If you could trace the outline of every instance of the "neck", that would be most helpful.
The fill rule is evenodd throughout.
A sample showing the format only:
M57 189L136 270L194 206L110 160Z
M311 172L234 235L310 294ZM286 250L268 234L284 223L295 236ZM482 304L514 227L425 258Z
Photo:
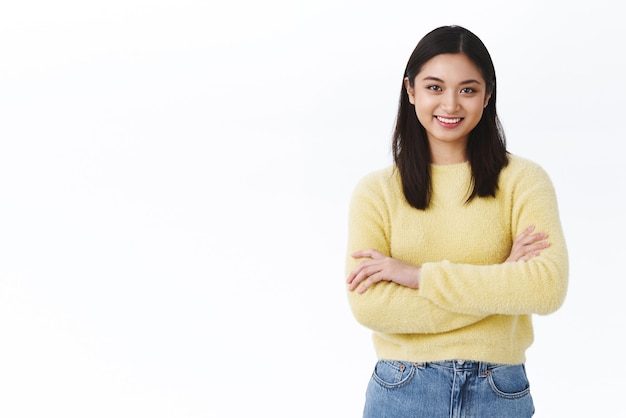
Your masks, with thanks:
M429 142L431 153L431 160L433 164L440 165L445 165L462 163L468 161L467 150L467 139L450 142L436 141L429 138Z
M428 140L430 147L430 157L433 164L440 165L457 164L465 162L468 160L467 155L467 137L458 139L453 141L444 141L429 137Z
M468 161L467 154L465 150L459 151L457 150L453 152L435 152L433 149L431 152L431 160L433 164L438 165L446 165L463 163Z

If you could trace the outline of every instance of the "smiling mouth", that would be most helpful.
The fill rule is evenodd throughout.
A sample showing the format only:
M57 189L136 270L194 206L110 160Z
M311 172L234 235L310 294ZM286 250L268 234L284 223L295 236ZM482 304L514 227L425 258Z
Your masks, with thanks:
M435 116L437 120L443 123L448 124L454 124L458 123L463 119L461 118L447 118L439 116Z

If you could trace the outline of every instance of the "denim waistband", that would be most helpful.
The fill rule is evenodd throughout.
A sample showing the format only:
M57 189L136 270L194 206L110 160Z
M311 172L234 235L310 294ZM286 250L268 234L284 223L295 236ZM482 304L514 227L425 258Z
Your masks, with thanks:
M415 364L419 367L427 367L429 366L446 368L454 370L458 370L475 371L482 375L486 374L489 369L499 365L495 363L480 362L478 361L471 361L459 359L460 360L451 360L428 362L420 362Z

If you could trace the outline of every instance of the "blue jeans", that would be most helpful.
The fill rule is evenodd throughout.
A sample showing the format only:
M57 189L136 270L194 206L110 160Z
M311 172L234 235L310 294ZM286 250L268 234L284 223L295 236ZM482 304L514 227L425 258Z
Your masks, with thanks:
M534 406L524 365L509 365L457 360L427 363L413 363L400 361L380 360L376 365L367 389L363 418L370 418L523 418L532 417L534 413Z

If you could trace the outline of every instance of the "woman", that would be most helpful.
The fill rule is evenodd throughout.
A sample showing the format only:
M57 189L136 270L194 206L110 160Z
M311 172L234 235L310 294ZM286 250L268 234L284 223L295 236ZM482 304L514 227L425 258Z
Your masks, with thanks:
M535 412L524 367L525 351L533 341L532 314L551 314L563 304L567 289L568 259L553 186L546 172L535 163L509 153L496 109L496 75L490 55L480 38L461 26L444 26L431 31L417 45L406 65L393 140L394 165L365 176L355 188L350 205L347 267L349 304L357 321L373 331L373 341L378 359L367 390L363 417L430 417L531 417Z

